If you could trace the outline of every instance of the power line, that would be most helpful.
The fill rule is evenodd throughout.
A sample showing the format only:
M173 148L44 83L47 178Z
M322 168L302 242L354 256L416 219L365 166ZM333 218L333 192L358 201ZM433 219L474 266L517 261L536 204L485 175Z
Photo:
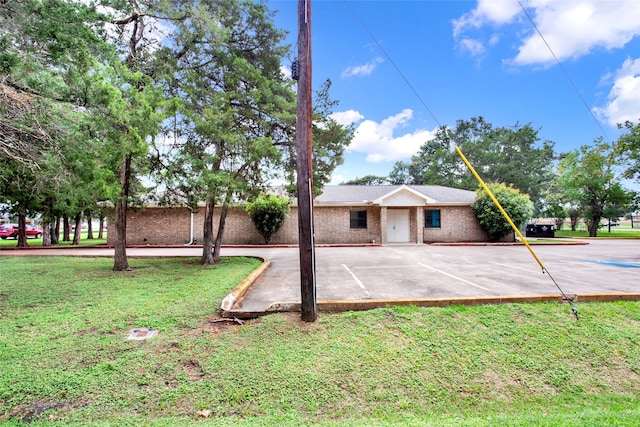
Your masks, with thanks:
M574 315L578 320L578 312L571 300L565 293L542 263L538 257L509 217L497 200L486 186L481 178L477 173L457 146L458 142L454 140L455 149L469 169L482 185L516 232L520 237L542 269L543 274L546 273L551 279L562 295L563 299L568 302ZM439 127L443 127L437 118L408 79L377 40L372 33L347 2L347 0L342 1L347 7L354 17L362 27L402 78ZM566 71L559 62L555 54L531 19L519 0L518 1L525 13L540 35L556 60L562 69L565 75L584 104L587 108L605 136L604 130L589 108L586 102L579 93L575 85Z
M564 67L538 27L520 0L518 2L525 15L542 40L566 78L579 98L602 133L605 139L610 143L610 140L601 124L584 98L581 94L571 77Z
M357 21L377 46L386 58L392 65L407 85L417 98L433 119L439 127L443 127L435 115L427 105L420 95L401 70L396 64L391 57L377 40L372 33L364 23L350 6L347 0L343 0L343 2Z

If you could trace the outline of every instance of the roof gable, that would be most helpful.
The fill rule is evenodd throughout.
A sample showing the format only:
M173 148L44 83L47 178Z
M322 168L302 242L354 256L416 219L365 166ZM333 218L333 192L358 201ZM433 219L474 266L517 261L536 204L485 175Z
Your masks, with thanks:
M396 188L373 201L376 204L383 206L422 206L429 203L434 204L435 200L422 193L419 192L405 185L403 185Z
M398 206L423 206L428 204L453 205L471 205L475 199L476 194L472 191L434 185L383 185L379 186L357 185L328 185L323 188L323 193L315 199L317 205L365 205Z

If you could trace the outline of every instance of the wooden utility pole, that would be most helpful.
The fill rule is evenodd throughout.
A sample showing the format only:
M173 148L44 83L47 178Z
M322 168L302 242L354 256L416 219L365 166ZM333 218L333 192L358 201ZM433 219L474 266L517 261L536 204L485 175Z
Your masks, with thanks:
M304 321L313 322L317 319L315 266L315 255L313 229L313 196L312 163L312 93L311 38L311 0L298 0L298 67L299 73L297 94L296 127L297 159L297 193L299 236L300 277L301 281L301 316Z

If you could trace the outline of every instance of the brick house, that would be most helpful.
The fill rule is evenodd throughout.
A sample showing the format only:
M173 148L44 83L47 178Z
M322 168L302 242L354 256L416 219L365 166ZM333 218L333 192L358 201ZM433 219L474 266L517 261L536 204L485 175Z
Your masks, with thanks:
M316 244L402 243L463 242L487 241L488 237L478 224L470 207L475 199L475 192L440 186L425 185L421 186L395 185L383 186L331 185L325 187L323 193L314 199L314 232ZM180 206L171 207L150 205L143 208L130 208L127 217L127 244L134 245L187 244L195 240L200 244L203 234L204 207L192 212L188 207ZM228 211L223 244L228 245L263 244L262 236L258 233L242 207L234 207ZM294 203L290 213L282 228L272 238L272 244L296 244L298 239L297 208ZM109 219L108 234L108 243L112 244L115 233L113 227L114 219L113 212ZM214 232L216 234L219 216L214 217Z

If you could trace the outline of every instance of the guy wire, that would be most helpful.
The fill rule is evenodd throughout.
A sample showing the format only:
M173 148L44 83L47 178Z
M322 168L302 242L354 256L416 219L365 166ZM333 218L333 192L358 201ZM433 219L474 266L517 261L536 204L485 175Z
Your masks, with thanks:
M530 246L524 237L515 225L494 196L458 147L457 141L453 140L455 150L479 182L506 218L514 230L521 238L525 245L542 269L543 274L546 272L560 292L564 300L568 302L575 317L579 321L578 312L572 302L560 287ZM415 88L386 51L377 40L368 28L351 7L347 0L342 0L357 21L396 70L401 77L440 128L443 127L435 115L427 105ZM575 85L542 35L520 1L521 0L517 0L526 15L558 63L567 78L577 92ZM605 135L600 124L591 112L592 116ZM589 109L585 100L581 97L584 105Z

